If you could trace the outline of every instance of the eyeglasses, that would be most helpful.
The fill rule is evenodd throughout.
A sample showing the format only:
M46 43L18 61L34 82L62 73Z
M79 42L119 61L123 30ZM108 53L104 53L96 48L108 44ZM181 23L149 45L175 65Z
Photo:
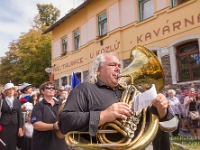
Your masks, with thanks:
M45 89L47 90L51 90L49 89L55 90L55 87L53 86L46 86Z

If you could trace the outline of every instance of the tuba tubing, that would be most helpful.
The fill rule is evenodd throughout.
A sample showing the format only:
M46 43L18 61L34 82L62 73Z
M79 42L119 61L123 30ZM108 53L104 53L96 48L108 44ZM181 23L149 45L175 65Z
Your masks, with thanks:
M89 134L89 132L84 132L74 131L68 132L66 136L65 135L65 140L68 146L73 148L73 150L84 149L90 150L97 149L118 149L122 150L126 149L131 150L137 150L145 148L155 137L157 133L159 126L159 121L158 116L151 113L148 108L146 108L138 112L132 112L131 117L127 118L127 120L116 120L112 122L106 123L100 127L96 135L98 142L94 144L91 136L89 141L80 136L84 134ZM130 58L131 62L122 72L122 74L116 74L116 78L120 78L119 82L124 91L120 100L121 102L125 102L131 106L133 111L134 105L134 97L143 91L140 89L146 90L150 88L152 84L155 84L157 92L162 90L164 83L165 79L163 70L161 65L155 54L146 48L142 46L135 46L131 51ZM106 136L107 134L111 134L113 133L120 133L123 137L118 141L110 141ZM136 136L135 131L138 127L139 132ZM146 122L147 116L149 123ZM140 123L140 129L138 125L138 124Z
M59 116L62 111L64 107L66 102L65 102L61 104L56 115L55 121L56 123L59 119ZM63 138L66 136L59 131L61 130L56 130L55 128L55 133L58 138Z

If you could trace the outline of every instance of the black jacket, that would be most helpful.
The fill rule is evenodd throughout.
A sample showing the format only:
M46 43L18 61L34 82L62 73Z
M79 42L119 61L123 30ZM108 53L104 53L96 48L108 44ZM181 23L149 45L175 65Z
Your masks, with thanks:
M13 124L18 124L18 128L22 127L23 126L22 123L22 117L21 108L21 104L19 100L20 99L14 99L13 104L13 106L12 111L10 108L5 99L4 97L3 102L1 112L0 125L7 125L10 121L11 120Z

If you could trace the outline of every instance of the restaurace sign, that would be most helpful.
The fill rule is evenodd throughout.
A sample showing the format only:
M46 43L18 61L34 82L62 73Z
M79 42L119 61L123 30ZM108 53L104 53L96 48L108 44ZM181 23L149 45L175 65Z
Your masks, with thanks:
M120 42L116 40L114 44L113 45L109 45L104 47L100 49L95 51L96 52L91 52L89 53L89 57L81 57L74 60L69 61L61 65L53 67L52 71L53 71L54 74L61 71L67 71L67 69L71 69L73 67L81 67L79 66L87 65L93 58L102 53L108 52L112 52L118 50L120 45ZM86 59L89 58L89 60Z

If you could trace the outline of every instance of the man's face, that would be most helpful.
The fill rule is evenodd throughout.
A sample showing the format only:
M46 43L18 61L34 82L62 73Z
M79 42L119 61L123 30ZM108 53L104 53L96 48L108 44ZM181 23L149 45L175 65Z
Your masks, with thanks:
M53 97L55 93L55 87L52 85L45 85L45 86L44 90L41 90L43 95L45 96L43 97Z
M105 83L108 86L112 88L115 88L118 84L118 80L120 80L116 78L116 74L119 74L120 72L120 67L121 69L120 63L117 57L113 55L110 54L105 56L105 60L106 60L101 68L99 68L97 73L99 74L98 79Z

